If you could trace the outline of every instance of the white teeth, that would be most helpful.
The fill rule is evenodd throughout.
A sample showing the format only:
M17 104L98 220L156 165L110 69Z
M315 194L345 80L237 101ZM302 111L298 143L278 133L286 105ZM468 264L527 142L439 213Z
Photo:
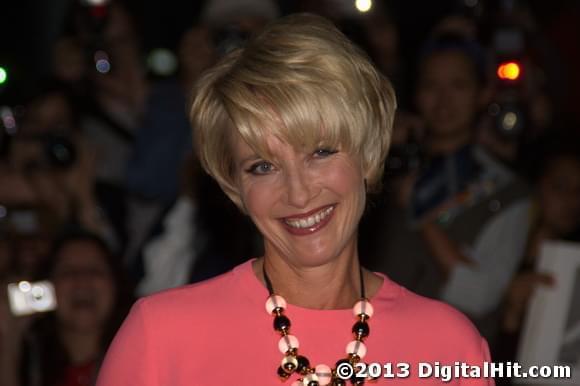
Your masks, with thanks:
M308 228L318 223L328 216L333 210L335 206L331 206L305 219L284 219L285 223L295 228Z

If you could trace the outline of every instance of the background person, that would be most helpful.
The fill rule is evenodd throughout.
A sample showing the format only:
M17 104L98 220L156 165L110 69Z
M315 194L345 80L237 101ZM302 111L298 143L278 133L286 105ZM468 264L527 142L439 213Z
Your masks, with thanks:
M5 386L83 386L92 384L104 352L125 315L131 300L124 276L118 265L118 261L103 241L90 233L74 232L62 237L56 244L46 267L47 278L54 284L57 301L57 310L48 314L16 318L9 314L7 307L2 307L0 318L0 336L2 350L0 354L0 383Z
M580 241L580 142L577 135L569 132L561 133L542 138L536 152L535 172L532 176L534 191L528 202L528 209L524 214L522 221L529 223L526 247L516 272L510 282L503 300L500 324L500 338L493 350L501 360L512 361L516 359L518 343L523 326L523 320L534 292L539 286L558 286L555 278L544 272L538 272L536 268L542 243L552 240ZM571 307L568 319L574 321L575 307ZM579 354L577 350L569 349L569 356Z
M519 222L521 212L527 210L522 200L527 194L526 187L512 171L496 160L475 142L476 128L479 116L488 101L487 94L485 58L482 50L476 42L454 35L442 35L426 42L418 66L418 79L416 93L416 104L424 125L424 135L421 141L422 156L419 169L407 174L400 190L407 195L389 203L373 232L375 241L372 267L391 275L397 282L428 296L444 300L469 315L488 339L493 338L497 324L497 309L525 248L527 224ZM400 258L406 258L406 264L401 263Z

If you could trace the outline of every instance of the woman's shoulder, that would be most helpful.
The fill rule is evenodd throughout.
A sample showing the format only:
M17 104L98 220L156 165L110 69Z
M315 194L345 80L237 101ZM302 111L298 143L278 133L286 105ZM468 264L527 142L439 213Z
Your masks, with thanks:
M210 307L221 299L228 299L225 295L231 293L234 287L232 270L215 277L195 283L164 290L141 298L137 301L137 305L151 313L168 312L174 313L176 311L197 309Z
M438 300L425 297L415 293L393 282L390 284L398 289L396 299L396 301L392 301L392 306L389 314L400 327L417 333L422 332L427 332L434 337L438 337L451 343L454 341L472 341L478 343L481 341L481 336L476 328L466 315L461 312L450 305ZM436 331L436 335L432 333Z
M252 278L247 278L251 260L236 266L231 270L218 276L195 283L161 291L139 299L136 305L148 314L159 315L173 315L203 311L222 310L226 307L230 309L235 309L245 301L248 286L246 282Z

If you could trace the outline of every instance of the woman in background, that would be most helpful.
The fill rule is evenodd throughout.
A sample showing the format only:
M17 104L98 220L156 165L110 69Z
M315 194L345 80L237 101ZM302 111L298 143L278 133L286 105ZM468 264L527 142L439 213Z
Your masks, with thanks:
M94 384L97 369L108 345L126 313L130 300L122 272L117 265L117 259L112 254L106 244L98 237L85 232L73 232L60 239L56 244L45 272L54 285L57 299L57 309L52 313L36 317L33 321L16 320L9 315L2 315L1 331L2 349L0 356L0 370L0 383L4 386L86 386ZM26 325L32 321L31 328L27 329Z

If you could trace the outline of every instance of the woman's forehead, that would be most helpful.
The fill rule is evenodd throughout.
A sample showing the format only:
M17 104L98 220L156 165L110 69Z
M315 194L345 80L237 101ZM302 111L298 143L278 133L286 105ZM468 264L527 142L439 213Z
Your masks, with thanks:
M272 159L285 156L284 154L307 152L312 151L315 147L323 145L330 145L328 136L324 136L321 130L317 135L306 138L298 136L283 136L284 133L268 131L264 130L259 136L253 135L248 138L244 138L238 131L233 137L233 148L235 155L239 158L257 158L259 157Z

